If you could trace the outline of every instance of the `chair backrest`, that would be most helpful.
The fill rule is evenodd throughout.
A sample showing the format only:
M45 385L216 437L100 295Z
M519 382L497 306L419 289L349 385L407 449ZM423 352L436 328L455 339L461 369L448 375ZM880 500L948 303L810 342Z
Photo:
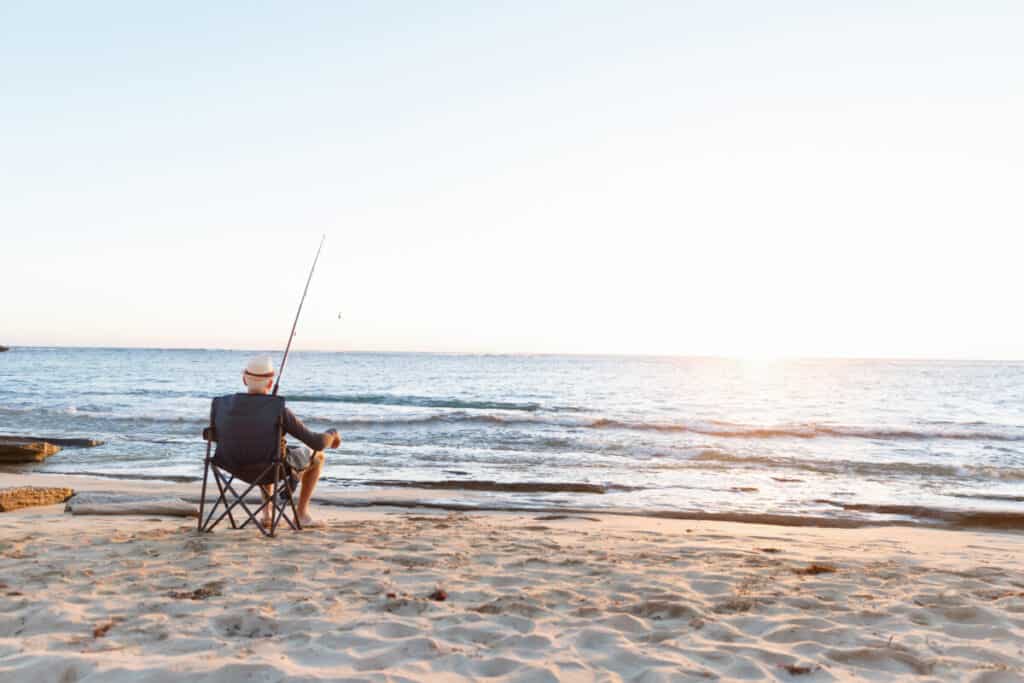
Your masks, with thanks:
M278 396L251 394L232 394L213 399L211 410L211 424L214 428L217 444L212 463L243 480L252 482L270 465L280 458L282 443L282 431L285 402L283 397Z

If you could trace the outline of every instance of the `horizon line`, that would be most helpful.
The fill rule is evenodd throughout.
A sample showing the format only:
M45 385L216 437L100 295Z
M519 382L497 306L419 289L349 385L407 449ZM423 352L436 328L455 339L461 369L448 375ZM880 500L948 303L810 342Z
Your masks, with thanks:
M601 352L509 351L505 352L460 350L456 351L423 350L407 349L403 350L339 349L293 349L292 352L311 353L326 353L414 355L539 356L564 357L620 358L648 358L710 360L725 360L747 362L808 361L903 361L1013 363L1024 363L1024 358L996 358L929 356L853 356L791 355L749 356L738 355ZM227 352L251 352L268 351L266 347L192 347L60 345L41 345L30 344L7 346L10 351L18 348L37 349L131 350L148 351L204 351ZM284 349L272 349L282 353Z

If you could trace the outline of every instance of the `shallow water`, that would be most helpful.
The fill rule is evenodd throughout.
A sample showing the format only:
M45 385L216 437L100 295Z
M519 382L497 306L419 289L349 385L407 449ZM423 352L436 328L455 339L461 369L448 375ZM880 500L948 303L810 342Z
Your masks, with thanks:
M373 486L375 482L475 482L497 501L517 505L593 507L842 517L873 520L915 518L914 511L893 512L895 506L1024 513L1024 363L824 360L759 362L717 359L296 352L290 358L282 390L291 408L315 430L335 425L344 436L343 448L329 453L325 487ZM241 390L240 373L251 351L19 348L0 355L0 433L94 437L107 442L92 449L67 448L35 468L41 471L194 478L202 475L203 443L199 435L208 417L210 397Z

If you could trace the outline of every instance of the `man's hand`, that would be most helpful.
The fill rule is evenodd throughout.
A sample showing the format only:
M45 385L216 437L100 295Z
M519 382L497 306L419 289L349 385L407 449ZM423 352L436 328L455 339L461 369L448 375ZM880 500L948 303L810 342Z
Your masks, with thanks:
M336 429L332 428L325 433L332 437L332 440L328 446L328 448L336 448L340 446L341 442L341 438L339 434Z

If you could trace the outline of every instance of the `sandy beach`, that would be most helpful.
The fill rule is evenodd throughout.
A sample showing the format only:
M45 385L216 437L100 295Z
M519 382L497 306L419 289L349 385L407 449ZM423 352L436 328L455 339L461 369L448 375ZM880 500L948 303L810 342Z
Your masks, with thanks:
M514 683L808 682L1024 683L1024 316L1020 315L1024 150L1024 2L340 2L86 3L0 3L0 71L3 87L0 307L0 683L275 683L279 682ZM240 493L262 514L263 495L279 501L275 538L244 508L228 517Z
M475 513L389 508L342 508L321 505L314 508L326 527L264 539L253 529L223 528L200 538L187 518L72 516L59 505L0 514L0 681L482 680L515 681L893 680L1006 682L1024 680L1024 538L1020 534L887 527L827 529L597 515ZM184 487L81 478L1 475L0 485L64 481L80 488L176 493Z

